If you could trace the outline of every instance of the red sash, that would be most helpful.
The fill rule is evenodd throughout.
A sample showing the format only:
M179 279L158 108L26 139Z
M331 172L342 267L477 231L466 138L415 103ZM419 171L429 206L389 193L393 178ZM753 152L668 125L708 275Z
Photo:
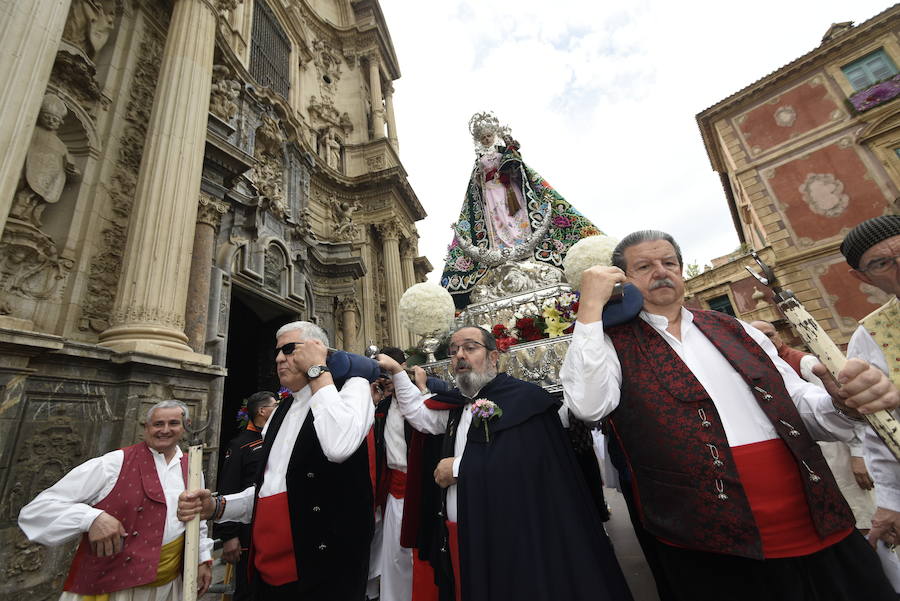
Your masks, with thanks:
M252 527L252 543L254 555L254 566L266 583L272 586L279 586L298 580L297 563L293 546L293 540L287 492L283 492L271 496L258 498L255 516Z

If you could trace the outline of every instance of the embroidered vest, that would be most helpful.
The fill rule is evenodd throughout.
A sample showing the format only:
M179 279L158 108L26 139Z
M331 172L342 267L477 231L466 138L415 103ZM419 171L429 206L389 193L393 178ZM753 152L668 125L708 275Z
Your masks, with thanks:
M286 475L287 501L300 592L315 590L325 582L330 583L332 598L338 600L364 597L367 576L370 541L374 528L372 484L370 480L367 443L363 441L358 450L341 464L329 461L322 450L315 430L313 414L310 410L296 438ZM258 471L256 490L260 490L265 473L265 466L273 443L292 402L292 398L282 402L272 417L263 445L262 468ZM255 542L251 539L250 571L255 572L253 557Z
M859 322L872 336L884 354L888 369L888 375L894 384L900 388L900 301L896 296L878 309Z
M659 538L687 548L759 559L763 558L762 543L717 410L705 389L666 341L641 318L607 329L622 365L621 402L608 418L608 424L621 445L633 475L633 487L645 528ZM694 311L694 323L745 381L798 465L814 527L821 538L854 526L854 519L815 441L810 436L777 371L765 351L733 319L713 311ZM798 435L790 436L781 419L796 427Z
M149 584L156 579L167 514L166 501L151 451L145 442L123 448L124 460L116 484L107 496L94 506L108 513L120 521L128 535L125 539L122 551L109 557L97 557L92 552L87 533L84 534L73 561L63 590L82 595L98 595ZM187 456L182 456L181 463L183 477L187 482Z

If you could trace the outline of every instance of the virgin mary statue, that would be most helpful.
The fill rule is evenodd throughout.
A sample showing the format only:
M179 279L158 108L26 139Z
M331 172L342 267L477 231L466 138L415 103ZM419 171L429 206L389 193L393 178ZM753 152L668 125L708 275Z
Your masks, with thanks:
M469 122L469 131L473 138L477 155L471 174L459 218L455 225L455 236L449 247L441 283L452 294L457 308L468 306L471 290L492 268L508 262L534 260L560 268L567 249L581 238L602 233L535 171L525 164L519 152L519 144L512 137L509 128L501 125L496 116L489 112L474 114Z

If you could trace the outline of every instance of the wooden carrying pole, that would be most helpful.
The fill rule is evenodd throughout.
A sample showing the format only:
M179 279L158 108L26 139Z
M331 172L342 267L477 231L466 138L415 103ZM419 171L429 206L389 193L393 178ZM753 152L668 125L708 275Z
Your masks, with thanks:
M763 284L771 288L776 303L790 323L794 326L800 336L810 349L831 373L835 380L847 361L846 357L816 320L806 310L791 292L778 286L772 269L765 264L754 250L751 254L763 271L762 277L749 267L745 268ZM888 411L881 410L871 414L863 415L865 419L896 458L900 461L900 441L898 441L898 423Z
M185 524L185 540L183 558L183 601L196 601L198 588L198 576L200 533L200 515L195 515L193 519ZM202 485L202 476L203 444L200 434L209 427L209 423L198 429L192 429L190 423L186 419L185 428L190 435L190 439L188 451L188 474L186 490L199 490Z

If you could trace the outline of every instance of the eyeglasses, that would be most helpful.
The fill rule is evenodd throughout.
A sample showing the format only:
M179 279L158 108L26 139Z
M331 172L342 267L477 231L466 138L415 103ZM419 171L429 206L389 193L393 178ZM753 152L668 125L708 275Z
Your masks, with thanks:
M474 341L467 341L460 345L450 345L448 349L448 355L451 356L456 355L461 348L466 354L473 353L479 349L479 347L484 348L488 347L482 343Z
M858 269L858 271L865 273L869 273L877 275L883 274L895 266L898 258L900 258L900 254L895 256L885 257L881 257L870 261L864 269Z
M303 344L301 342L290 342L285 344L280 347L276 347L275 352L276 357L280 352L286 356L291 355L295 350L297 345Z

